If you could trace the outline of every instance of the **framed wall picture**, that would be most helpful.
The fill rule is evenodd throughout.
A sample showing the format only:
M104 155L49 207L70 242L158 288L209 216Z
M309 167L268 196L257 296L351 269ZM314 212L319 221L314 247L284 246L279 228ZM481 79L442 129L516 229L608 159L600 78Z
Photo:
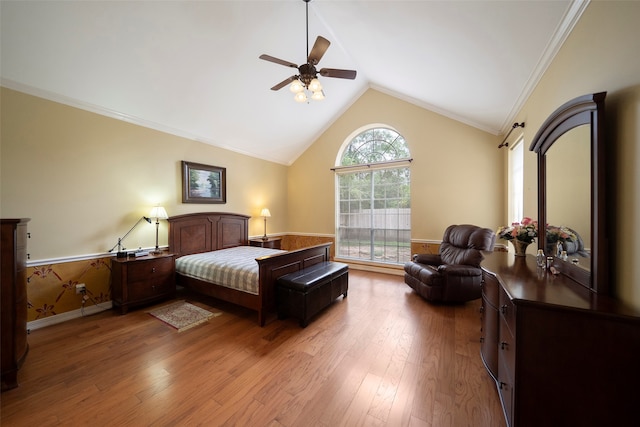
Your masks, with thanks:
M226 168L182 161L183 178L183 203L226 203Z

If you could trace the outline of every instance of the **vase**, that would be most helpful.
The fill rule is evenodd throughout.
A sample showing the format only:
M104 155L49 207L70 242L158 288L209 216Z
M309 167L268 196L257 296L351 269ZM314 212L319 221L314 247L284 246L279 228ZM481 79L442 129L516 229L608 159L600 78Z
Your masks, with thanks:
M523 257L526 256L526 251L527 247L530 243L531 242L527 242L521 241L517 239L513 239L509 241L513 244L515 251L515 256L519 257Z

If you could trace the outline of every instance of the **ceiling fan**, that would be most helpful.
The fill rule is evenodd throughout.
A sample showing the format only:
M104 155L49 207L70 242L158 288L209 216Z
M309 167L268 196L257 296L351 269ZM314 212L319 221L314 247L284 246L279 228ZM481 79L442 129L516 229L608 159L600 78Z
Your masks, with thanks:
M286 79L272 87L271 90L276 91L291 83L290 90L296 94L294 99L299 102L303 102L307 101L307 97L304 91L306 89L312 92L312 99L319 100L324 99L324 95L321 84L317 78L318 73L324 77L340 78L347 79L355 79L357 72L354 70L349 70L329 68L323 68L317 71L316 67L331 43L322 36L318 36L310 53L309 50L308 3L312 0L303 0L306 4L306 29L307 51L307 62L299 66L291 62L287 61L264 54L260 55L260 59L297 69L299 73Z

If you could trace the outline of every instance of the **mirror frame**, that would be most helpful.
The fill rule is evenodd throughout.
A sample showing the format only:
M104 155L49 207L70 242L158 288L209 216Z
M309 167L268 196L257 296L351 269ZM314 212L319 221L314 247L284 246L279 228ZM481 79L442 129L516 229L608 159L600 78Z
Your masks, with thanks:
M584 269L555 257L554 267L577 282L598 294L610 294L611 290L608 275L608 245L606 227L606 203L605 199L606 155L604 148L604 103L606 91L578 97L564 104L552 113L541 126L530 145L530 151L537 152L538 174L538 248L544 250L546 246L547 200L546 154L553 144L564 134L575 127L586 124L590 125L591 191L591 254L590 272Z

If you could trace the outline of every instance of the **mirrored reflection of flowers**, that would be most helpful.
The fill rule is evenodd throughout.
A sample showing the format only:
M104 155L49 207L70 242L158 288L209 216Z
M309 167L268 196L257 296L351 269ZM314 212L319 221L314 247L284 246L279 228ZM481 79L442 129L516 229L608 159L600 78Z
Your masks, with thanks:
M563 242L569 241L573 242L577 240L577 236L572 230L565 226L547 226L546 231L546 238L548 243Z

